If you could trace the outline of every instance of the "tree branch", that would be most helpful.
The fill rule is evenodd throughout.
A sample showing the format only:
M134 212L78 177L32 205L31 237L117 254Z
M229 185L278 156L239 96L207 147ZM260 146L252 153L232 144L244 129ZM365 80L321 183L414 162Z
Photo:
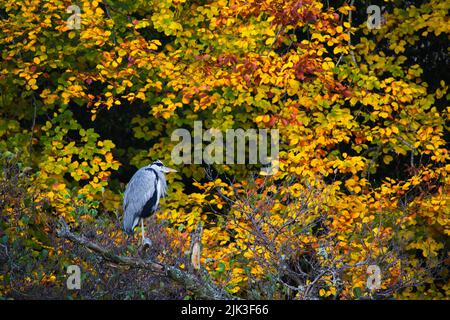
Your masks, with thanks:
M110 250L103 247L91 241L83 236L72 233L65 221L61 218L60 223L60 227L57 231L57 236L69 240L74 243L89 249L95 254L100 256L109 261L120 265L138 269L144 269L161 276L166 276L175 282L181 285L186 289L194 293L197 298L202 299L212 299L216 300L231 299L234 298L225 291L217 286L210 280L206 276L206 270L199 274L203 277L199 278L195 275L182 270L175 267L136 257L122 256L116 254Z
M349 39L348 42L349 47L350 47L352 46L351 41L351 37L352 19L352 10L353 10L352 8L349 12L349 22L350 26L348 32ZM350 52L351 54L352 60L355 66L358 67L358 65L355 56L354 51L350 48ZM353 9L354 4L354 0L351 0L350 7L352 7Z

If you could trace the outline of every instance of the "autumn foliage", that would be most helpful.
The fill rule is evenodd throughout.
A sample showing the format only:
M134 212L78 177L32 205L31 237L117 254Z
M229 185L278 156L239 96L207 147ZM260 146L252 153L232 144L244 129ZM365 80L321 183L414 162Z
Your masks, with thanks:
M190 233L203 222L201 263L215 283L236 297L258 299L354 299L368 297L406 299L449 299L450 289L448 269L449 203L448 100L448 1L379 1L385 8L381 29L368 29L366 6L358 1L278 0L156 0L54 1L20 0L0 2L0 155L4 171L0 180L0 297L173 298L196 298L181 288L169 288L145 274L130 274L131 279L146 279L153 291L142 285L118 290L127 273L102 265L98 261L55 236L56 221L62 216L74 230L91 232L93 239L116 247L122 252L137 256L138 239L127 239L121 229L121 203L124 186L136 169L158 159L171 166L171 152L177 141L171 141L171 133L178 128L193 130L193 121L202 120L205 128L253 128L280 129L279 172L272 176L261 176L257 165L179 165L177 174L168 176L169 193L152 223L166 243L152 257L187 270ZM76 292L65 289L66 266L78 263L86 273L84 290ZM81 29L69 29L67 7L75 3L81 8ZM368 267L375 264L381 271L381 287L373 290L367 288Z

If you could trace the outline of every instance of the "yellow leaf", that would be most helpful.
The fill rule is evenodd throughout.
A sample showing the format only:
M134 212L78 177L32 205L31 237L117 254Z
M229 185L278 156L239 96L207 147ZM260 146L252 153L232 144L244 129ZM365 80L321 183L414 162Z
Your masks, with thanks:
M323 61L322 67L325 71L333 69L335 65L334 64L332 61L325 61L324 63Z
M142 100L145 100L146 97L144 93L143 92L139 92L136 96L138 98Z
M314 40L312 39L317 39L322 42L323 40L324 42L324 38L321 34L317 33L313 33L311 39Z
M383 158L383 162L386 164L389 164L393 159L393 157L389 155L385 155Z

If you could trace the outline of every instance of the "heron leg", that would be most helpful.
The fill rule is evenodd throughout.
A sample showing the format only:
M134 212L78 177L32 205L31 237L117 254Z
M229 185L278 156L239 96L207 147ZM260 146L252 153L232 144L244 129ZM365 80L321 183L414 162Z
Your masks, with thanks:
M151 246L152 243L151 240L145 237L145 230L144 223L144 219L141 219L141 226L142 242L143 246L145 247L146 245Z

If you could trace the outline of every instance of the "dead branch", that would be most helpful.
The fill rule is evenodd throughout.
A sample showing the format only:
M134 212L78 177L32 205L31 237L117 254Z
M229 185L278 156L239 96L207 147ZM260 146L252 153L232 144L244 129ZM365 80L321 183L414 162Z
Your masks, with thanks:
M201 241L203 230L203 226L201 222L199 222L197 228L191 234L190 254L191 260L191 264L190 269L191 273L194 270L199 270L201 267L200 261L202 248Z

